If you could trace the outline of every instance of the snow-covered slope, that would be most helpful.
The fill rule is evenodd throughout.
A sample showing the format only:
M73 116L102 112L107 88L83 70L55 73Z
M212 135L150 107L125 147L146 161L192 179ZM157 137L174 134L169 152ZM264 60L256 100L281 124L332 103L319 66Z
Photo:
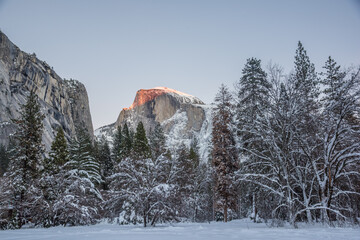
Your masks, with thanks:
M154 127L159 122L164 130L166 138L166 146L173 152L183 144L189 147L192 142L196 140L198 144L200 157L203 162L208 160L209 149L211 138L211 106L205 104L198 98L176 90L164 87L157 87L150 89L142 89L137 91L135 99L132 105L128 108L124 108L119 115L118 119L115 123L100 128L95 131L95 135L99 138L104 135L107 139L111 139L117 126L122 126L126 123L134 132L138 123L142 121L148 134Z

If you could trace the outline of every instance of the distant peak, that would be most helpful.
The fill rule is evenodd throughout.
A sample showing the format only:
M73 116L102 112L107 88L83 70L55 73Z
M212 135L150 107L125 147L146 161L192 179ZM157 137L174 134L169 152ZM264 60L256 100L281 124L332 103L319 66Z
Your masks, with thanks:
M203 104L203 102L197 98L193 96L173 89L165 87L153 87L155 88L147 89L141 89L137 91L135 99L132 105L128 108L124 108L124 110L127 110L132 109L135 107L140 106L152 100L161 95L168 94L173 94L178 96L182 98L182 101L185 97L186 99L187 100L181 102L184 102L198 104Z

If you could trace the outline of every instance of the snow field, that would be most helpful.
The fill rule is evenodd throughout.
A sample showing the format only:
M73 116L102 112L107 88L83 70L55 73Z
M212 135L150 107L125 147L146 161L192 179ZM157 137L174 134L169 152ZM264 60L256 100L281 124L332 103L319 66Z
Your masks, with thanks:
M120 225L103 223L91 226L73 227L55 227L47 229L42 228L13 230L0 231L0 240L39 240L43 239L60 240L93 240L97 239L104 240L116 240L114 239L129 240L188 240L196 239L203 240L221 240L240 239L253 240L257 239L276 240L321 240L325 239L348 240L360 240L360 228L331 228L324 226L315 226L303 225L296 229L289 226L274 228L270 228L262 223L254 223L249 220L237 220L226 223L219 222L203 223L190 223L168 224L145 228L139 225L135 226L131 225L124 226Z

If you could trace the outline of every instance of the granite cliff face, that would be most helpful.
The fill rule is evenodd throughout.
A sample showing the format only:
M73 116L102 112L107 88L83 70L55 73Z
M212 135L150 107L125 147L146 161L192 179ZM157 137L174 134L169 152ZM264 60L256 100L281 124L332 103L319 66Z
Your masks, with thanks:
M199 144L201 157L204 161L207 160L209 143L211 134L211 107L207 106L199 99L188 94L164 87L158 87L150 89L142 89L137 91L135 99L132 105L128 108L124 108L120 113L116 122L96 130L95 135L99 137L104 134L110 140L117 127L122 126L126 123L134 132L138 123L142 120L147 133L156 126L157 123L160 123L164 130L166 137L166 144L169 149L175 149L183 143L188 146L195 138Z
M43 142L48 150L56 132L57 126L62 126L68 139L75 134L75 125L83 125L92 135L93 129L89 106L87 93L83 84L75 80L62 80L47 63L36 58L35 54L28 54L22 51L9 40L6 35L0 31L0 143L7 144L8 140L8 136L14 132L15 128L11 120L19 117L20 106L25 103L26 97L30 91L35 91L39 98L42 110L46 117L44 121L45 130L44 128Z

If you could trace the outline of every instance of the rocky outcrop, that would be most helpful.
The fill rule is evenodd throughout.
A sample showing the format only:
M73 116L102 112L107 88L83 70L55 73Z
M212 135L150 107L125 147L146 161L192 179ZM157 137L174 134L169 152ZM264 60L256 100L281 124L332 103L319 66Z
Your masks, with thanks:
M6 35L0 31L0 143L6 144L8 140L8 136L14 132L15 127L10 119L19 118L19 112L21 105L25 103L26 97L30 91L35 91L39 98L42 107L42 111L45 115L44 124L45 128L43 138L46 147L49 148L54 137L55 129L60 126L64 129L65 133L68 138L75 136L75 125L83 125L92 135L93 131L87 93L84 85L75 80L62 80L47 63L38 59L35 54L28 54L22 51L9 40Z
M128 108L124 108L120 113L115 123L101 128L96 131L95 135L100 136L105 135L109 140L117 127L122 126L126 123L134 132L138 123L142 121L148 134L158 123L160 123L164 130L166 137L166 144L169 149L175 149L182 144L189 146L195 138L199 144L201 158L205 161L208 155L208 147L211 135L211 107L207 106L199 99L188 94L164 87L159 87L150 89L142 89L137 92L133 104Z

